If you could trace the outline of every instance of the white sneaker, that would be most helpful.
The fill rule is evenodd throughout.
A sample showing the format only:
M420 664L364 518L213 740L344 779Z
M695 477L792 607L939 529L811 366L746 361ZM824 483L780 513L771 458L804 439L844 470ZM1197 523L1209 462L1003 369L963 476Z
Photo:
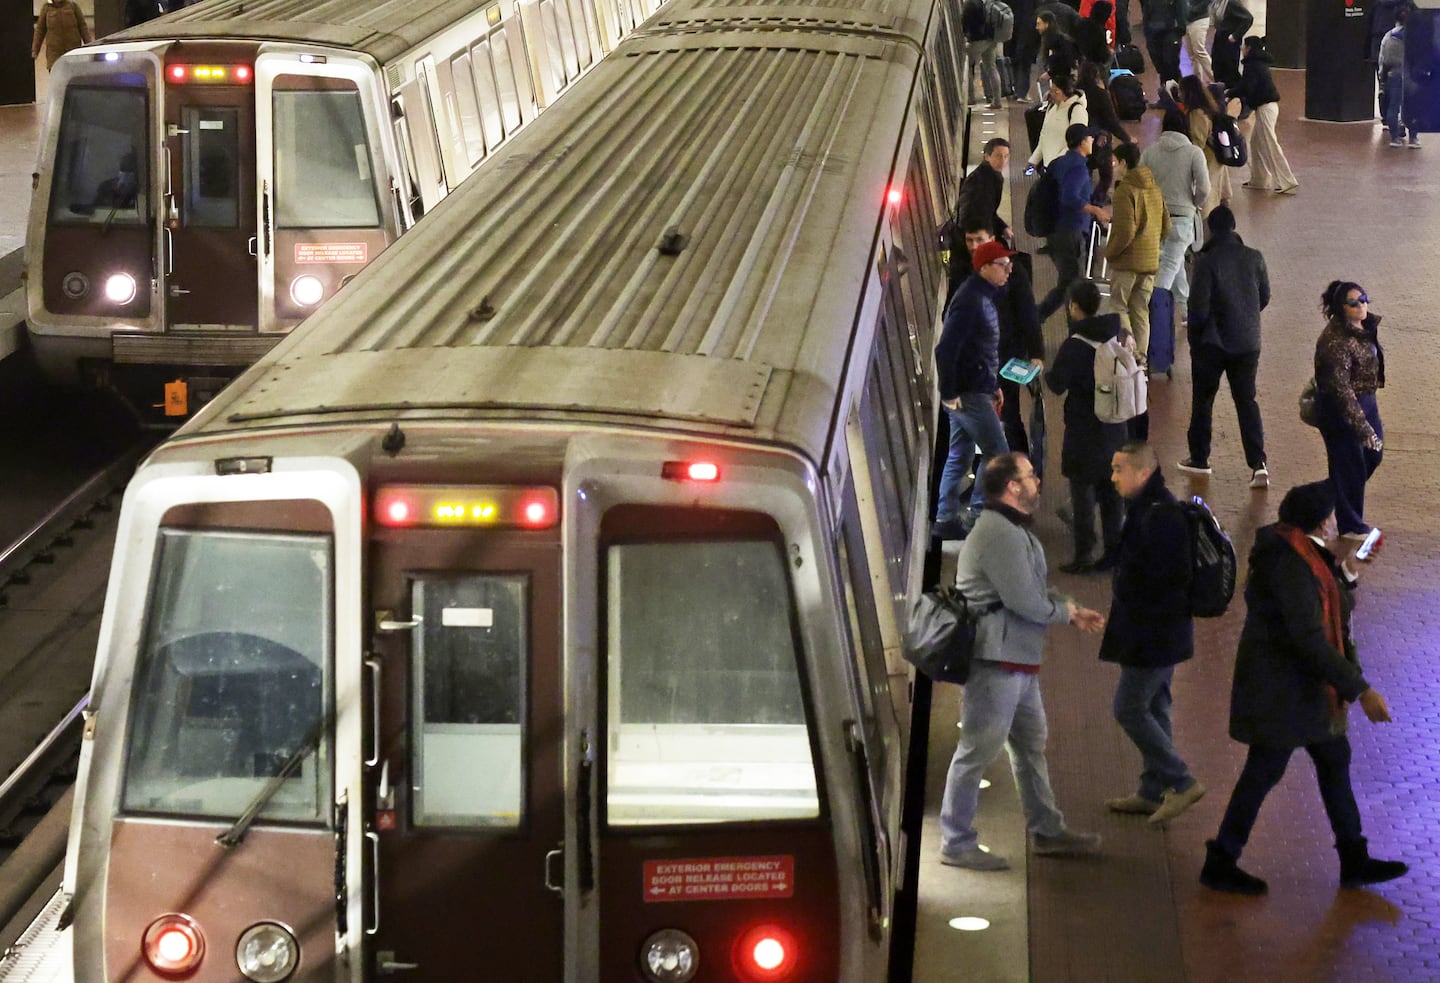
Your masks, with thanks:
M1418 135L1410 134L1408 146L1413 149L1419 149L1421 145Z
M1398 138L1389 140L1389 146L1393 148L1402 148L1406 146L1405 141Z
M1263 489L1268 487L1269 483L1269 474L1266 465L1262 464L1261 466L1253 471L1250 486L1251 489Z

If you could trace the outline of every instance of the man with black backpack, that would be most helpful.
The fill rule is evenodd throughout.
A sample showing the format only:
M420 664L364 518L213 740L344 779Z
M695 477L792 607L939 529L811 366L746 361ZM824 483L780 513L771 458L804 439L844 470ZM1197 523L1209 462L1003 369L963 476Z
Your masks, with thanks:
M1175 750L1171 722L1171 684L1175 666L1194 655L1194 635L1190 601L1194 559L1190 522L1173 494L1167 489L1154 450L1144 442L1128 442L1112 458L1112 483L1126 502L1126 515L1115 560L1112 604L1100 650L1101 660L1120 664L1120 677L1113 703L1113 716L1141 753L1142 769L1136 793L1106 801L1107 810L1118 813L1147 815L1149 824L1162 827L1198 801L1206 791Z
M1110 222L1110 214L1104 207L1091 203L1092 186L1086 161L1092 151L1095 131L1084 123L1073 123L1065 130L1066 153L1049 165L1047 171L1030 191L1044 200L1053 199L1053 223L1033 223L1028 201L1026 212L1027 232L1045 237L1045 250L1056 267L1057 284L1038 304L1038 313L1042 323L1065 304L1068 288L1080 275L1082 250L1088 219L1092 217L1103 223Z

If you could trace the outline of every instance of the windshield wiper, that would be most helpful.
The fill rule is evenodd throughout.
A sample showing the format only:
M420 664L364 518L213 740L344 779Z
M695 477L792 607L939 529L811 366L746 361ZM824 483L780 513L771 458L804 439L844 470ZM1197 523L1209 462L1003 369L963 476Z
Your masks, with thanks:
M299 747L292 753L279 770L259 792L249 805L226 832L217 837L215 843L226 848L234 847L242 841L256 817L280 789L284 783L299 766L305 757L318 748L320 737L328 727L332 717L328 715L316 722Z

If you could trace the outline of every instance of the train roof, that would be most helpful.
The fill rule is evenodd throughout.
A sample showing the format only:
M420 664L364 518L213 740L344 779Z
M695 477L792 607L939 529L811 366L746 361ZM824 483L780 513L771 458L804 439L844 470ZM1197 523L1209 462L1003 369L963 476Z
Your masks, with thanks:
M108 36L105 41L131 41L240 38L327 45L367 53L382 63L410 49L494 0L208 0Z
M603 418L694 433L742 435L789 444L822 462L848 366L852 336L879 309L871 267L890 183L906 173L918 38L893 32L695 30L628 40L552 108L199 415L183 433L307 425L326 420L465 415L560 419ZM923 15L895 20L923 26Z

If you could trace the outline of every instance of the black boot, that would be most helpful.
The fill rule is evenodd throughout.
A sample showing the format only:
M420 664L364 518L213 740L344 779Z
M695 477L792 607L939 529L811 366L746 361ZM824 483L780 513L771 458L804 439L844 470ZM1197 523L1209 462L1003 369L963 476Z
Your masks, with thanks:
M1238 868L1237 858L1229 854L1212 839L1206 842L1207 856L1200 877L1201 884L1214 890L1230 893L1249 895L1261 895L1267 892L1268 886L1265 881Z
M1385 882L1402 876L1408 872L1408 865L1402 862L1382 860L1371 858L1368 853L1367 841L1362 837L1356 841L1336 844L1341 862L1341 885L1345 888L1355 888L1370 884Z

